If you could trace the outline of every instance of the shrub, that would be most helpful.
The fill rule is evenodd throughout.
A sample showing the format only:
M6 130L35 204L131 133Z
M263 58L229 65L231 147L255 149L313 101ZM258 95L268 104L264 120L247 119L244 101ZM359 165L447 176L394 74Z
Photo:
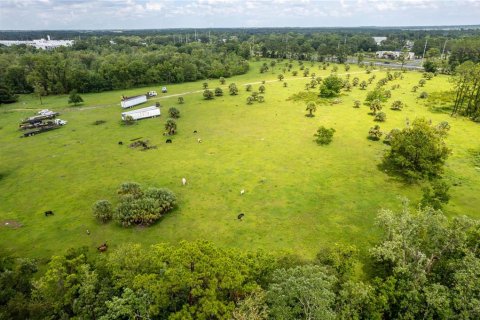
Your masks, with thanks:
M97 121L93 122L93 125L100 125L106 123L106 121L104 120L95 120Z
M386 102L388 98L387 99L387 94L385 89L381 88L376 88L373 90L368 92L367 95L366 100L367 102L371 102L375 100L379 100L382 102Z
M246 91L248 92L252 91L252 85L251 84L247 84L246 87Z
M343 86L343 80L337 76L335 75L331 75L324 79L320 88L320 96L325 98L329 98L337 96L340 92L340 91Z
M412 88L412 92L416 92L418 90L418 86L413 86Z
M134 198L138 198L142 196L143 195L140 184L139 184L135 182L125 182L121 184L119 189L117 190L117 194L122 195L130 195L134 197Z
M378 141L381 137L383 134L384 133L380 130L380 126L378 125L373 126L375 127L370 128L369 132L368 133L368 138L371 140Z
M354 108L359 108L361 105L361 101L359 100L355 100L354 103Z
M248 96L246 100L248 105L251 105L253 103L254 99L252 96Z
M265 100L264 96L260 95L257 97L257 101L260 103L263 103Z
M174 107L170 107L172 108L169 108L168 112L170 116L170 117L175 119L180 118L180 111Z
M208 100L213 99L214 95L214 93L210 90L206 89L205 91L204 89L203 96L205 100Z
M292 74L293 76L297 76L298 75L298 71L294 70L293 72L292 70Z
M229 91L230 95L237 95L238 93L238 89L235 83L231 83L229 86Z
M383 165L393 168L407 179L411 180L436 177L442 173L444 163L451 151L446 147L444 140L446 134L446 130L440 130L436 127L434 127L426 120L421 118L413 121L412 125L393 135L391 141L391 149L386 152L383 159Z
M123 121L124 124L127 125L131 125L135 123L135 122L134 118L130 115L127 115Z
M283 87L287 87L288 85L287 81L286 83L285 81L283 84Z
M223 96L223 91L220 87L216 87L214 92L215 96Z
M332 128L328 129L323 126L321 126L314 135L316 138L315 140L317 144L322 145L327 145L331 143L333 139L333 134L334 136L335 129Z
M423 188L422 187L423 195L420 204L423 207L431 207L438 210L442 208L443 204L447 204L450 198L448 192L450 187L447 183L440 179L436 179Z
M385 137L383 142L388 145L390 145L392 137L399 132L400 132L400 129L397 129L395 128L391 130Z
M184 102L184 97L178 97L178 102L179 104L183 104Z
M208 83L206 82L205 81L202 85L203 89L207 89L208 87Z
M224 85L226 81L224 77L220 77L219 80L222 85Z
M258 90L259 90L259 92L263 94L265 91L265 86L263 85L261 85Z
M419 98L424 99L428 98L428 93L424 91L419 95Z
M282 74L280 74L276 77L278 77L279 81L283 81L284 77L284 75Z
M370 110L371 110L373 115L376 115L377 111L383 110L382 109L381 101L378 99L374 99L370 104Z
M386 121L386 114L383 112L379 112L379 113L375 115L374 121L382 122Z
M419 81L419 85L422 87L426 84L426 80L424 79L422 79Z
M111 220L113 216L113 209L111 203L107 200L98 200L94 205L92 209L93 213L93 214L97 219L104 223L105 223Z
M173 209L176 204L176 196L170 190L161 188L150 188L143 192L140 191L141 196L135 196L129 193L121 194L119 204L115 211L115 219L121 224L126 227L133 225L149 225L160 219L165 214Z
M403 101L397 100L393 102L391 108L393 110L398 110L398 111L403 109L404 105Z

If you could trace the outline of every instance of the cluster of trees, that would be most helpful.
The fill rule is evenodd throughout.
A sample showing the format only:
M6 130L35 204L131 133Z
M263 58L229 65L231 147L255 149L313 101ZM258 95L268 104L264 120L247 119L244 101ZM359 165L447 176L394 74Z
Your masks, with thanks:
M176 197L173 192L165 188L148 188L144 191L139 184L134 182L126 182L121 185L118 191L119 199L118 206L114 209L109 200L100 200L95 203L93 207L93 213L96 218L104 223L114 218L117 222L126 227L134 225L142 225L147 226L154 223L167 213L171 211L176 205Z
M216 47L200 43L190 43L179 46L160 45L142 46L133 44L125 47L112 45L108 43L92 47L74 46L70 48L60 48L50 51L41 51L27 47L9 47L0 49L0 94L9 97L16 93L29 93L35 91L38 95L59 94L68 93L72 90L76 90L81 93L88 92L97 92L116 89L122 89L161 83L178 83L209 78L229 77L247 72L249 67L248 62L242 57L231 51L223 51ZM5 103L10 100L4 99Z
M460 114L471 118L475 121L480 122L480 63L475 63L471 61L467 61L456 68L456 72L453 79L455 87L455 98L452 115Z
M34 260L16 259L2 255L0 259L0 319L7 319L172 319L404 319L478 319L480 315L480 249L478 245L480 222L463 216L450 220L441 212L428 207L411 212L406 202L400 213L382 209L377 218L377 224L383 231L382 239L361 262L367 267L361 281L358 276L359 252L355 247L338 244L321 250L312 262L293 255L278 257L262 252L249 252L218 247L208 242L182 242L176 245L159 244L148 247L125 243L106 255L92 254L85 248L70 250L65 254L53 256L41 275L36 275L38 268Z

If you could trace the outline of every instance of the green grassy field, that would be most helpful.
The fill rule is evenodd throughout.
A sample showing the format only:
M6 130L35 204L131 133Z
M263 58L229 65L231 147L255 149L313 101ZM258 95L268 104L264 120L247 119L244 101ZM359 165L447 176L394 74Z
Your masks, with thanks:
M249 74L228 79L224 87L225 96L206 102L200 92L186 93L202 89L202 81L170 86L168 95L185 93L185 104L178 106L177 97L158 97L163 107L161 118L141 120L134 126L121 126L119 96L142 93L152 89L160 92L160 86L95 94L83 94L85 102L81 107L67 107L68 96L44 97L42 106L34 96L22 96L17 104L0 107L0 248L16 254L42 258L69 248L84 245L93 249L105 240L113 247L124 242L153 243L200 239L210 240L219 245L247 249L263 249L270 252L293 252L310 258L323 247L337 242L354 244L363 251L377 240L378 230L374 225L374 218L380 208L400 208L399 196L407 196L415 205L421 197L421 186L407 185L376 168L387 145L366 139L368 130L375 124L367 106L353 109L353 100L363 100L373 85L365 90L355 89L342 95L340 104L319 106L314 118L305 117L305 103L286 100L303 89L310 78L286 76L287 88L275 77L280 67L265 74L258 73L261 62L252 62ZM452 126L447 142L453 153L447 161L446 178L456 185L451 188L452 199L445 209L448 216L464 215L480 218L480 164L474 162L471 150L479 150L480 127L465 118L455 118L425 105L429 103L442 108L434 99L423 101L411 89L421 78L421 73L407 72L404 79L391 82L386 87L399 83L401 88L393 91L387 106L399 98L408 105L403 111L393 111L386 107L387 121L380 124L383 131L404 127L406 118L425 117L435 122L447 120ZM103 226L92 217L91 206L98 199L108 199L116 203L116 189L124 181L136 181L144 186L167 187L177 194L179 201L177 209L150 228L123 228L112 222ZM62 112L60 118L69 121L64 128L28 138L18 138L21 134L17 129L19 120L44 107ZM245 83L267 80L265 102L246 105ZM165 144L164 127L167 111L172 105L182 112L172 144ZM333 144L325 147L317 146L312 138L319 125L336 128ZM433 97L452 88L446 76L439 76L427 82L425 89ZM133 150L127 146L130 140L139 137L150 140L159 149L146 151ZM351 66L350 74L363 80L369 77L362 68ZM228 96L227 84L235 82L240 90L239 96ZM4 220L15 220L24 225L16 229L4 226ZM331 72L307 65L311 72L324 77ZM219 86L219 80L209 80L210 89ZM46 218L42 213L53 209L55 216ZM246 213L243 222L235 219L240 212ZM187 177L188 186L181 186L181 177ZM92 125L95 120L106 120L104 125ZM380 69L374 83L386 74ZM345 76L341 65L338 73ZM240 189L247 192L241 197Z

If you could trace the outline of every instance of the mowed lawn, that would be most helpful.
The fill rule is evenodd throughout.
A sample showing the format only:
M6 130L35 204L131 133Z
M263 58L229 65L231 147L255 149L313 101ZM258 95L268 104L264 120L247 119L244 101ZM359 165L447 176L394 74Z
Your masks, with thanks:
M414 207L421 197L421 186L405 184L376 167L388 145L366 139L369 130L375 123L366 105L353 109L353 100L362 100L375 84L362 91L357 87L342 94L340 104L319 106L314 118L305 117L305 103L286 99L303 90L310 77L286 75L287 89L276 77L282 65L264 74L259 73L260 62L252 62L249 74L227 79L224 96L205 102L201 92L184 94L185 104L179 105L176 97L154 99L163 105L160 118L142 120L132 126L121 126L119 96L139 94L153 89L160 93L160 86L94 94L82 94L85 102L81 107L67 107L68 96L44 97L42 107L34 96L22 96L18 103L0 108L0 249L23 256L44 258L72 247L87 246L93 250L105 240L112 248L126 242L154 243L201 239L210 240L219 245L251 250L260 249L277 254L289 252L312 258L323 247L336 243L351 243L364 251L378 240L379 232L373 221L380 208L398 209L402 206L399 197L408 197ZM452 199L444 209L448 216L467 215L480 218L480 163L475 163L472 151L480 151L480 126L466 119L450 117L447 113L433 112L426 104L442 107L438 101L416 99L421 91L428 91L433 97L452 88L446 76L436 76L414 94L411 89L421 78L421 73L407 72L402 80L396 80L386 85L400 84L385 107L388 121L379 124L383 131L405 127L406 118L426 117L434 122L447 121L452 125L447 143L453 152L447 163L446 176L453 185L451 191ZM91 208L95 200L106 199L116 203L116 189L124 181L135 181L145 186L168 187L178 195L178 208L153 226L122 228L114 222L102 225L93 218ZM64 128L27 138L18 138L22 134L17 129L19 120L44 107L62 112L60 118L69 121ZM266 80L265 102L247 105L244 84ZM172 137L173 144L165 144L164 125L171 105L179 109L178 134ZM320 125L336 128L333 144L324 147L315 145L313 134ZM201 90L203 80L198 82L167 86L171 95ZM131 140L140 137L159 147L155 150L141 151L127 147ZM362 80L370 78L363 69L352 65L350 82L356 75ZM397 98L408 105L403 111L391 111L388 106ZM241 91L237 97L228 95L227 84L235 82ZM323 77L329 75L331 67L326 71L306 63L310 70ZM5 220L16 220L24 226L16 229L4 226ZM375 71L375 83L385 76L386 70ZM211 90L220 85L218 80L208 80ZM56 212L52 217L44 217L46 209ZM106 120L104 125L92 125L95 120ZM344 66L339 66L339 74L345 78ZM243 221L236 220L240 212L246 214ZM188 180L187 186L181 186L182 176ZM296 61L293 70L299 70Z

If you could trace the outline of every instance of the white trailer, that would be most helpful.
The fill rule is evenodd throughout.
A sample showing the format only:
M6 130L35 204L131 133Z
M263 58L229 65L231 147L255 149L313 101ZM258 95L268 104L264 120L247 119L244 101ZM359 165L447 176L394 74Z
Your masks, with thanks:
M139 104L143 103L147 101L147 96L145 95L140 95L138 96L130 97L126 97L122 99L121 103L121 107L124 109L132 107Z
M126 120L126 116L130 116L135 120L143 119L146 118L151 118L156 117L161 115L160 110L158 107L154 106L150 106L150 107L124 112L121 114L122 118L122 120Z

